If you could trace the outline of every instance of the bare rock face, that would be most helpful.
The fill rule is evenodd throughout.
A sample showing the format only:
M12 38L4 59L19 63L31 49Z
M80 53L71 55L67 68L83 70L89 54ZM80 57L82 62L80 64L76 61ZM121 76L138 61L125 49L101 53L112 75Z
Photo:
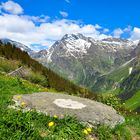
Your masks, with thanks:
M52 116L55 115L59 116L61 118L65 116L66 115L74 116L81 121L84 122L88 123L93 126L97 126L99 124L103 124L111 126L109 127L114 127L115 125L120 124L124 122L124 118L118 114L117 114L116 110L115 110L111 107L95 101L83 98L68 95L60 94L56 93L58 94L47 92L43 92L45 93L38 93L22 95L21 96L19 100L19 96L17 96L17 95L13 97L13 99L15 102L15 106L21 106L23 102L25 103L24 106L25 109L35 109L39 112L43 112L44 113Z

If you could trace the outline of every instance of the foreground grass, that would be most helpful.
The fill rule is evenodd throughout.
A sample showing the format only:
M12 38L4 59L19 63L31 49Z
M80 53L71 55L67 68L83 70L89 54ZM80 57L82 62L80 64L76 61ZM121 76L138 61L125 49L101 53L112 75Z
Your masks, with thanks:
M138 115L134 115L136 116L126 116L126 122L127 126L131 132L134 140L137 139L135 140L140 140L140 116Z
M4 113L6 113L1 121L0 120L2 130L0 131L1 139L4 140L10 139L15 140L21 139L38 140L44 140L42 139L51 140L60 140L64 139L65 140L69 139L78 140L82 140L86 139L84 134L83 132L84 128L82 124L81 124L75 119L71 117L66 117L63 119L59 119L41 114L34 112L28 112L24 113L21 111L8 110ZM49 126L50 123L53 123L53 126Z

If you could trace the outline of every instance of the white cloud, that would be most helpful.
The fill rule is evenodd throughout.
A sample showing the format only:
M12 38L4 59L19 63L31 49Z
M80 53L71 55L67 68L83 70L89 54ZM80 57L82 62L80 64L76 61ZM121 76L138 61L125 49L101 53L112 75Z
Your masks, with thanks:
M103 31L103 33L105 33L109 32L109 29L108 28L104 28Z
M34 22L43 23L47 22L50 18L50 17L45 15L37 16L33 16L23 15L22 17L26 19L30 20Z
M117 38L121 38L122 35L126 34L130 35L130 34L132 31L132 27L130 25L128 26L127 27L123 29L119 28L116 28L113 32L113 37Z
M140 40L140 28L134 27L133 32L132 30L130 39L136 41L136 40Z
M95 28L97 29L101 29L103 27L99 26L101 25L95 24Z
M13 15L5 14L0 16L0 22L1 20L0 25L0 30L3 31L13 33L20 33L22 34L30 32L30 30L34 30L35 28L35 27L32 21L30 21L26 19L19 17L21 16Z
M23 13L23 9L19 4L14 2L10 0L6 2L1 4L0 6L1 10L5 10L3 11L13 14L17 15L15 14L22 14Z
M131 32L132 28L129 24L129 26L123 29L125 30L122 31L127 32Z
M65 0L65 2L70 3L70 0Z
M60 15L64 17L64 18L67 17L68 17L68 13L64 11L60 11L60 13L59 11Z
M113 33L113 37L118 38L122 37L121 36L124 32L122 29L118 28L114 30Z
M98 25L93 26L95 25L80 25L78 24L74 21L63 19L61 20L57 20L52 23L47 23L41 24L40 28L39 26L39 31L42 32L47 33L47 39L50 40L54 40L52 39L56 40L60 39L62 36L68 33L68 34L75 33L81 33L87 36L93 37L97 39L101 39L102 35L99 31L96 30L97 26ZM47 32L48 31L50 32Z

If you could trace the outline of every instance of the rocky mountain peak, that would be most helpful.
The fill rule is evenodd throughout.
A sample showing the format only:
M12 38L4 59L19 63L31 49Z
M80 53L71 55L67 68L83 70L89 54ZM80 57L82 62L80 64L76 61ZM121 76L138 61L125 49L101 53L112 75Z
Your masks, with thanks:
M68 34L64 35L64 36L60 41L56 41L53 46L49 48L48 52L50 52L54 51L58 53L59 51L59 54L63 54L62 53L66 55L67 56L75 56L76 58L76 55L82 54L87 52L87 50L91 45L91 43L89 42L87 37L86 37L81 34L77 33L78 34Z
M68 40L66 41L73 40L81 39L85 40L88 38L83 35L79 33L75 33L77 34L65 34L62 39L63 40Z

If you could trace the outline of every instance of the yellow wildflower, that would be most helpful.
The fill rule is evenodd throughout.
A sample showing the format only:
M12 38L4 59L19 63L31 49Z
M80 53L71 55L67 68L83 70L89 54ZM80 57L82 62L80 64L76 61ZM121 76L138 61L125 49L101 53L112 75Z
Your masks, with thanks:
M54 115L54 118L58 118L58 116L56 115Z
M21 105L24 106L27 104L24 102L22 102Z
M83 133L87 135L90 133L86 130L88 129L84 129Z
M17 96L17 99L21 99L21 96Z
M48 125L50 127L52 127L54 124L54 122L49 122Z
M89 126L88 128L85 129L90 133L92 130Z

